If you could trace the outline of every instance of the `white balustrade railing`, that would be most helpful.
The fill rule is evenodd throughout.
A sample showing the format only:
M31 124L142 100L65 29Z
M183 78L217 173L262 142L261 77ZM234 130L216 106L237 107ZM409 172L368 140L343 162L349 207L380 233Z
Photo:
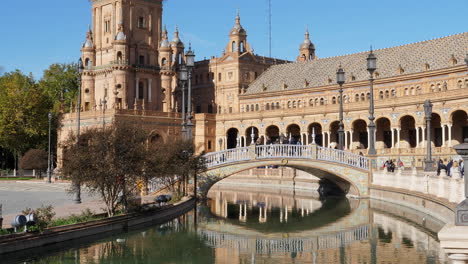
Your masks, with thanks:
M275 145L264 145L256 146L256 158L259 159L284 158L312 158L312 150L311 146L305 145L297 145L277 144Z
M439 177L434 173L428 173L409 169L411 170L395 170L394 173L383 170L377 171L373 173L372 182L373 185L403 189L432 195L437 197L442 198L454 203L458 203L464 199L464 179L459 177L447 177L443 171Z
M334 162L359 168L369 170L369 159L363 156L359 155L353 153L335 149L321 147L317 145L317 159L327 161Z
M230 163L235 163L235 162L251 160L250 152L249 151L249 147L243 147L241 148L229 149L227 150L209 153L204 156L206 163L207 168L209 168Z
M218 166L237 162L253 160L290 158L299 159L314 159L338 163L366 170L369 170L369 161L366 157L349 152L312 145L304 145L273 144L269 145L263 145L230 149L206 154L204 157L206 161L206 165L208 169Z

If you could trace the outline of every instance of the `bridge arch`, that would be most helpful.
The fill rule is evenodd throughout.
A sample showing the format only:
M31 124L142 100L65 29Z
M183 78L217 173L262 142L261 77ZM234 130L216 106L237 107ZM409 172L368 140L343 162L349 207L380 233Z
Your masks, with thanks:
M234 149L212 153L208 153L205 157L207 164L207 170L204 174L200 176L200 187L199 194L205 198L212 185L221 180L239 172L258 167L273 166L285 166L305 171L310 173L319 178L331 182L340 188L343 192L362 197L369 197L369 161L365 157L344 151L320 147L316 145L264 145L260 146L253 146Z

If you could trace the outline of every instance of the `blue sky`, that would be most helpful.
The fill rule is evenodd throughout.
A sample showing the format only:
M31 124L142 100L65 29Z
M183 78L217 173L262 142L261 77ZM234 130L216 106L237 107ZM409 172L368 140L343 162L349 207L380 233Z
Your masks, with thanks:
M386 1L354 0L317 1L307 0L271 0L272 4L273 47L272 52L274 57L295 60L299 45L302 41L305 28L308 24L312 40L316 47L316 54L320 58L352 53L367 50L371 44L376 48L382 48L405 44L465 32L468 28L468 21L465 14L468 7L468 0L396 0ZM75 61L79 56L80 48L91 20L90 3L86 0L33 0L11 1L2 0L0 6L0 73L19 69L26 73L32 72L36 78L40 78L44 69L53 63ZM163 21L167 26L171 38L176 24L180 28L182 40L187 43L191 41L198 59L208 58L213 55L219 56L226 45L229 31L233 27L236 10L240 10L243 27L248 31L248 39L256 54L268 55L268 0L166 0Z

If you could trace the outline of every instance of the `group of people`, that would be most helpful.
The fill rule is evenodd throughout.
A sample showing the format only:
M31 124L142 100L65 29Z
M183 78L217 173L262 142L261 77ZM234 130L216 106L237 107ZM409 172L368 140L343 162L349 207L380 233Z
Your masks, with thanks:
M302 145L300 138L296 139L296 138L291 136L289 139L284 135L281 135L281 136L275 139L271 139L268 137L267 136L266 145L275 144L281 144L298 145ZM259 145L262 143L261 138L258 138L256 144Z
M447 174L447 176L451 177L453 176L455 171L458 171L463 178L464 174L464 164L462 159L461 159L458 161L450 159L448 163L445 165L443 160L442 159L439 159L438 163L437 161L437 175L440 175L441 171L441 170L445 170Z
M395 161L391 159L384 162L382 169L387 169L387 172L394 172L396 166L398 166L398 168L404 168L404 164L403 163L399 158L398 161Z

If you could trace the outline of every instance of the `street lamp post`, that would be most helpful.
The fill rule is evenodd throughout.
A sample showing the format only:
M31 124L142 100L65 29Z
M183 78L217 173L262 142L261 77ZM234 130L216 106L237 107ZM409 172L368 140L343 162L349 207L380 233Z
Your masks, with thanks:
M49 126L48 135L48 160L47 175L48 183L51 183L51 125L52 117L53 117L51 112L49 112L48 115L48 122Z
M377 59L375 55L373 53L372 48L367 58L367 69L370 74L370 95L369 118L369 122L368 126L369 134L369 139L368 155L375 155L377 154L375 148L375 127L374 118L375 120L374 113L374 100L373 91L374 73L377 68Z
M84 70L84 66L81 57L78 62L78 81L79 85L78 94L78 101L76 111L77 109L77 133L76 137L77 143L78 145L80 133L80 122L81 102L82 75ZM81 187L79 182L78 181L74 183L74 187L75 191L73 200L76 204L80 204L81 202Z
M179 72L179 77L182 87L181 86L182 92L182 138L184 141L187 140L186 117L186 112L185 85L188 79L188 72L187 68L185 64L181 64Z
M192 118L193 120L192 111L192 85L191 80L192 76L192 72L195 65L195 54L192 50L190 45L189 49L186 54L186 64L188 71L188 111L187 109L188 114L187 119L188 119L187 126L188 140L192 141L193 136L192 131L193 127Z
M341 64L337 72L337 82L339 85L339 99L340 103L339 108L339 119L338 140L338 148L341 150L345 149L344 148L344 134L343 113L343 91L342 87L345 82L345 73L341 66Z
M425 162L425 166L424 171L433 171L433 163L431 155L431 126L432 108L433 104L429 101L431 100L425 100L424 105L425 117L426 123L426 127L427 133L426 131L427 139L427 154Z

